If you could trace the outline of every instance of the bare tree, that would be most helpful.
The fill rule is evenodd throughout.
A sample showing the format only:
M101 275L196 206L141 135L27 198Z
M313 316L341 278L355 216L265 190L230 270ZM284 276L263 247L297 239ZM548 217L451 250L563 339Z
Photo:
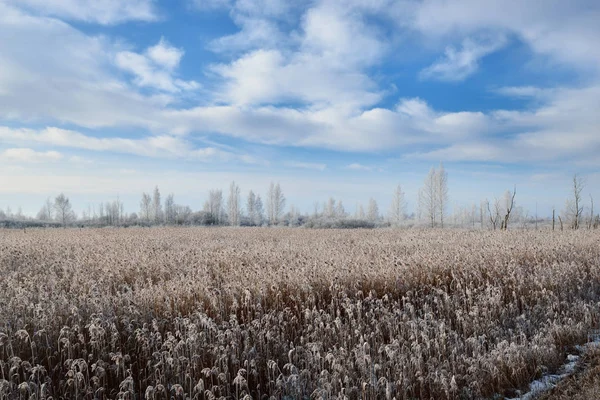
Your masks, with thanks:
M261 226L263 222L264 218L264 209L262 200L260 195L256 195L255 212L255 219L254 224L258 226Z
M53 215L54 205L49 197L48 197L40 210L37 215L37 219L41 221L50 221L53 219Z
M401 188L401 184L398 184L394 192L388 215L389 220L392 225L396 227L400 226L404 218L406 210L406 206L405 195Z
M314 219L318 218L319 214L319 205L318 201L315 201L313 204L313 214L312 216Z
M437 211L439 215L440 225L442 229L444 226L444 217L446 212L446 208L449 196L448 193L448 177L446 172L442 163L440 163L439 169L435 173L435 195Z
M498 222L499 222L500 218L500 209L501 211L500 201L497 199L495 199L494 205L494 209L493 213L490 207L490 203L487 199L486 201L490 222L494 230L496 230Z
M228 208L229 219L230 225L235 226L240 226L240 208L239 204L240 200L240 189L238 185L237 186L233 180L230 185L230 190L227 204Z
M325 217L333 219L335 216L335 210L336 202L334 198L330 197L327 202L327 203L324 204L324 211Z
M480 228L483 229L484 227L484 217L486 204L488 203L487 199L480 202L479 212L480 222Z
M431 168L424 182L423 186L419 191L419 212L421 216L427 220L432 228L435 227L437 214L437 197L436 193L438 188L436 172L434 168Z
M170 194L166 197L164 205L164 220L166 224L174 224L176 219L176 205L174 199L174 194Z
M256 220L256 197L255 193L251 190L248 194L246 205L246 209L248 217L252 224L254 224Z
M566 214L570 219L572 229L576 230L580 227L580 222L583 211L582 197L581 195L584 185L582 178L575 174L572 180L572 199L567 200L566 207Z
M338 200L334 211L336 218L341 219L347 218L346 217L346 213L342 200Z
M588 225L588 229L592 229L594 216L594 201L592 196L590 193L590 216Z
M376 222L379 218L379 210L378 205L375 199L371 198L370 197L368 206L367 217L368 221L372 222Z
M223 219L223 201L222 190L210 190L208 199L204 205L204 211L211 215L216 224L220 224Z
M289 209L289 211L287 215L287 219L289 222L289 226L290 226L294 227L299 225L300 214L297 208L292 204Z
M54 204L54 208L56 212L56 218L62 225L64 229L71 221L75 219L75 215L72 208L69 198L62 193L56 197Z
M516 194L516 184L512 193L511 195L511 192L507 190L505 193L505 213L504 218L501 224L501 229L503 230L507 230L510 217L514 206L514 202Z
M268 193L267 204L267 212L269 223L270 225L277 224L281 216L282 216L285 204L285 198L283 194L279 183L275 184L271 182Z
M154 190L152 202L152 217L154 221L154 223L159 224L163 218L163 214L161 200L161 195L158 186L156 186Z
M145 222L150 223L152 212L151 208L152 200L149 194L143 192L142 197L140 204L140 216Z
M362 202L361 204L358 204L356 211L356 218L360 220L362 220L366 219L366 216Z

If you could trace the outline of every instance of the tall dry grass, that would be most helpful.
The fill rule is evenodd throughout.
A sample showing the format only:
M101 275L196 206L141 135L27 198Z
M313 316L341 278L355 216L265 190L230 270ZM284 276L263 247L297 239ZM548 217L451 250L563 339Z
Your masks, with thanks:
M0 399L108 399L320 398L453 399L489 397L508 393L560 365L569 346L585 341L589 330L598 326L600 307L600 234L594 231L563 232L369 231L326 231L248 228L244 229L163 229L2 231L0 238Z

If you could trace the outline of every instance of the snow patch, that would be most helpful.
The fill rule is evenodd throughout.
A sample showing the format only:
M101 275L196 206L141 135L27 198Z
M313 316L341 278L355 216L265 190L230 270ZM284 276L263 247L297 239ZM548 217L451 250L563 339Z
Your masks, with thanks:
M518 391L519 397L511 398L505 398L505 400L532 400L538 395L553 388L557 383L571 374L574 370L580 358L580 355L568 354L566 363L562 365L557 374L551 374L545 375L538 379L530 383L529 391L523 394ZM600 345L600 330L594 331L588 335L588 340L587 344L575 346L579 352L584 352L587 347Z

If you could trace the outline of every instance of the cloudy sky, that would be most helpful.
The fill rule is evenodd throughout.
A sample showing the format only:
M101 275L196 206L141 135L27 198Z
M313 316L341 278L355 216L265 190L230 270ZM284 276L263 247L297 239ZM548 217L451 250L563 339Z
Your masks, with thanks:
M0 207L11 206L35 214L46 197L64 191L79 209L120 196L129 211L137 211L141 193L159 185L163 193L174 192L176 201L200 209L209 188L225 188L235 179L244 191L266 192L269 181L280 181L289 203L308 211L315 199L342 198L349 209L373 196L384 210L396 183L403 184L412 210L420 185L429 168L443 161L449 174L451 204L468 204L500 195L516 183L520 204L548 211L553 204L561 208L568 193L568 178L577 172L586 177L586 193L600 193L600 2L593 0L368 0L95 0L0 0Z

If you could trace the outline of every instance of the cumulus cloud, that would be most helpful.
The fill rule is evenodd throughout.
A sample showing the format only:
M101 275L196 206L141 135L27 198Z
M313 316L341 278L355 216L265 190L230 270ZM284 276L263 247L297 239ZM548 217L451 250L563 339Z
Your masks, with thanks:
M594 134L598 104L597 75L586 75L581 88L541 88L530 86L500 88L496 94L536 99L527 108L488 110L444 110L432 106L426 98L406 97L398 84L398 100L390 97L385 76L386 63L403 52L406 38L427 43L426 51L442 57L421 72L426 79L461 80L476 72L482 58L513 40L525 43L534 55L546 56L583 74L599 69L600 53L592 38L600 36L599 27L579 10L588 7L592 16L599 12L593 3L552 1L552 6L535 11L520 2L459 0L452 2L434 0L414 3L379 0L371 2L318 0L310 3L280 0L196 2L203 13L223 6L238 27L238 32L215 39L208 48L219 52L220 61L197 71L204 72L203 101L185 108L177 105L187 91L199 89L200 83L177 75L185 51L162 38L150 47L138 50L109 36L92 36L52 16L60 15L33 5L37 0L22 2L0 0L0 37L12 37L11 41L0 41L0 119L19 125L76 126L71 133L53 133L52 145L63 136L87 149L152 156L193 157L193 134L208 134L268 145L314 147L357 152L397 151L414 154L413 146L418 147L420 157L459 159L531 160L530 153L540 154L539 159L587 157L597 144ZM148 132L144 139L79 137L76 128L138 128ZM221 148L213 146L197 150L198 158L227 159ZM252 157L228 150L236 160L250 162ZM42 142L52 135L42 130L35 137ZM76 18L60 14L62 19Z

